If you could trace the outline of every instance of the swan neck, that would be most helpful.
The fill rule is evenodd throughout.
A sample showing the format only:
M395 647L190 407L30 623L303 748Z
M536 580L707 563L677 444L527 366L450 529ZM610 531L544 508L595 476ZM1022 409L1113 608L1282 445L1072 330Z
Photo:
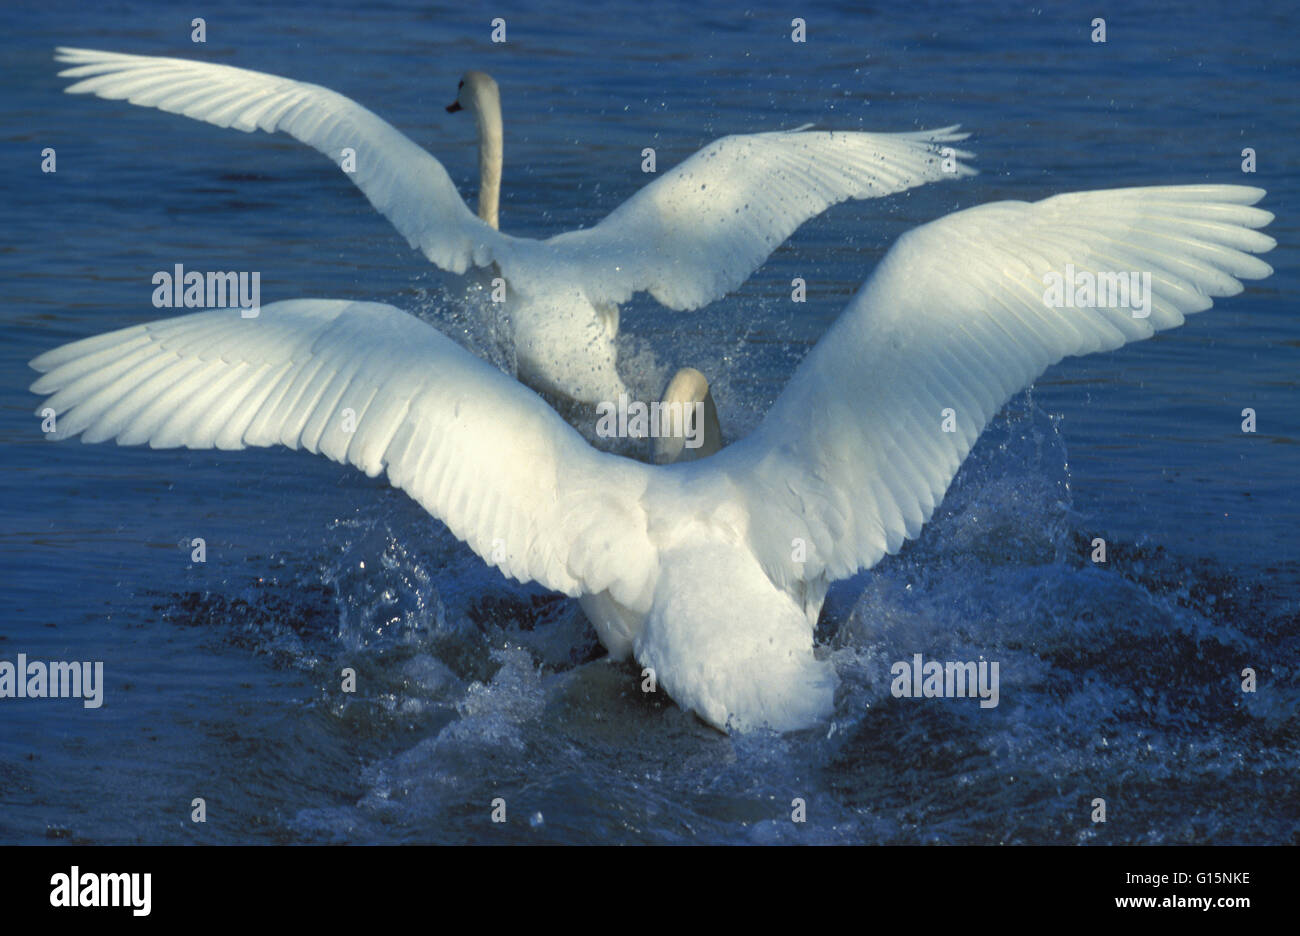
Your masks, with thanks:
M695 433L677 434L675 429L666 434L662 432L652 439L651 452L655 464L664 464L707 457L720 451L723 446L718 410L707 381L701 373L693 368L682 368L674 376L664 394L662 407L681 407L682 411L680 426L684 431L689 414L698 413L699 419L694 423ZM693 437L693 443L687 444L687 434Z
M494 86L490 93L484 94L475 111L479 143L480 186L478 200L478 216L493 229L498 229L499 202L503 156L503 130L499 96Z

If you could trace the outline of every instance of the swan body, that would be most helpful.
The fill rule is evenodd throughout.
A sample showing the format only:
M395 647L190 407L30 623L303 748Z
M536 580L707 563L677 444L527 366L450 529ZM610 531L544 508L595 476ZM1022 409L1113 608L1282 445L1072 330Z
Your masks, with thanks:
M885 196L928 182L974 174L957 160L971 155L955 149L947 172L941 154L946 145L966 138L954 128L898 134L798 131L731 136L719 139L650 183L598 224L540 241L507 235L497 230L503 150L500 99L496 82L480 71L466 73L453 109L473 113L479 135L480 187L477 216L469 211L441 163L394 127L350 99L320 86L238 68L187 60L60 48L56 59L71 66L60 75L80 79L65 90L157 108L244 132L281 130L339 162L346 148L356 155L350 178L411 244L439 267L460 274L472 267L492 268L507 282L506 311L513 326L520 379L543 391L586 403L617 400L626 389L617 369L618 307L642 290L676 311L697 309L735 289L804 222L840 201Z
M832 713L835 673L815 652L814 629L829 583L871 566L921 532L980 432L1011 396L1062 357L1109 350L1168 328L1273 271L1254 254L1272 249L1274 240L1259 231L1273 216L1253 206L1264 191L1232 184L1107 190L1061 195L1034 203L1000 201L952 214L904 234L802 364L755 433L706 458L655 466L593 449L538 396L416 318L384 304L297 299L264 306L259 318L241 319L238 309L210 311L148 323L64 345L31 361L41 375L32 388L57 415L54 437L195 449L282 445L318 453L374 476L383 473L502 573L579 598L611 655L636 657L675 702L722 730L807 727ZM1149 315L1137 318L1128 309L1061 307L1044 302L1044 278L1067 267L1096 274L1127 270L1151 272ZM947 410L955 413L955 432L943 429ZM355 431L347 433L342 414L351 409Z

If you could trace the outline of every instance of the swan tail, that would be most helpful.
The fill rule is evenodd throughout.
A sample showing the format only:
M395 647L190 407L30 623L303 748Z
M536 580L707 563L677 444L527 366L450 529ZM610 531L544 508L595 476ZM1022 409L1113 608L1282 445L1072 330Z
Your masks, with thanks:
M808 618L789 596L775 588L755 560L727 544L705 544L681 547L664 554L653 606L633 650L638 661L653 672L657 681L678 705L691 711L720 731L765 729L785 731L809 728L832 715L836 676L831 664L814 656L813 628Z

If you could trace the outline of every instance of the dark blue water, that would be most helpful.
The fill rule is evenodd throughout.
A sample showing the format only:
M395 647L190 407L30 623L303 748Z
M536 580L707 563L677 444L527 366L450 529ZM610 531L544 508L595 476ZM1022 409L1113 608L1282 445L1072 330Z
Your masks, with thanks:
M145 3L7 5L0 14L2 243L0 657L105 661L106 704L93 712L72 701L0 700L0 841L177 842L1300 842L1300 594L1297 365L1297 69L1292 11L1272 3L1115 5L1104 46L1088 41L1097 6L944 3L799 5L810 41L790 43L788 6L726 15L696 3L508 4L205 4L208 44L189 42L189 10ZM466 68L490 70L503 88L507 143L502 228L541 235L596 221L641 186L640 150L653 145L666 168L721 134L798 126L899 130L964 123L982 175L878 202L841 205L799 231L738 293L698 313L671 314L642 298L625 310L621 352L633 384L652 393L677 363L709 373L728 433L752 429L800 360L901 231L950 211L987 201L1147 183L1247 182L1269 189L1276 275L1154 341L1057 366L990 428L923 537L872 571L833 588L821 626L843 683L833 724L813 732L728 738L638 691L636 668L609 665L574 602L503 580L400 493L326 461L291 452L188 453L44 442L25 362L58 343L151 319L152 273L173 268L261 270L264 300L312 296L383 300L413 311L487 354L457 281L429 267L324 159L285 137L249 136L118 103L63 95L51 51L60 44L220 61L322 83L363 102L437 154L467 195L475 190L472 124L443 112ZM1001 705L893 699L888 665L913 655L1001 661ZM795 313L787 299L792 276L807 278L810 300ZM1094 536L1111 544L1105 567L1087 561ZM509 42L493 46L487 22L505 15ZM208 562L194 565L183 542L204 537ZM339 692L341 668L357 669L359 692ZM43 147L57 149L57 174L39 172ZM1239 171L1243 146L1259 154L1254 176ZM1259 432L1240 432L1242 408L1257 410ZM1258 671L1258 693L1239 690L1243 667ZM1107 800L1107 823L1089 821L1093 798ZM807 823L790 822L792 798L807 801ZM189 821L193 798L206 799L208 822ZM507 823L490 822L495 797L507 801Z

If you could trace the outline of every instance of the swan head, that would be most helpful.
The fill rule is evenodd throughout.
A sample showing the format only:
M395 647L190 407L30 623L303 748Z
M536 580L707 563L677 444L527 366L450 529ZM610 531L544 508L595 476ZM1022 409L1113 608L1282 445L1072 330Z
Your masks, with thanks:
M472 70L465 73L460 81L456 100L445 108L450 113L466 110L477 116L489 112L494 105L498 113L500 97L498 86L494 79L484 72Z
M722 446L720 425L717 411L708 382L700 371L687 367L676 372L667 387L661 406L661 431L652 440L654 462L660 464L697 459L718 452Z

